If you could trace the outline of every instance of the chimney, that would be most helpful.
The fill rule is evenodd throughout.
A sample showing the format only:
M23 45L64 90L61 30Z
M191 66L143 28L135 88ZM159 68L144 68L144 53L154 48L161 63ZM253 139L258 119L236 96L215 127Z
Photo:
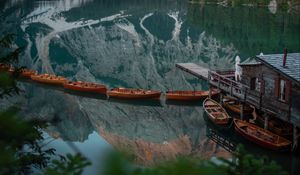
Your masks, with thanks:
M287 52L287 48L284 49L283 62L283 67L287 67L286 66Z

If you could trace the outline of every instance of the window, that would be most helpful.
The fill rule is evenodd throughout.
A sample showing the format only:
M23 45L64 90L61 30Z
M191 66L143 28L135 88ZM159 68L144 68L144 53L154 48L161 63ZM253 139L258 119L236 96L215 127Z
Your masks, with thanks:
M255 90L259 92L260 92L261 88L261 81L257 78L256 77Z
M256 79L257 78L251 78L250 85L250 89L253 90L255 89Z
M276 79L275 77L275 95L279 100L284 102L289 103L290 99L291 82L285 79L277 77Z
M260 92L261 88L261 82L259 78L255 77L253 78L251 78L250 87L251 90L254 90Z
M280 80L279 89L279 99L283 101L287 100L286 99L286 81L282 79Z

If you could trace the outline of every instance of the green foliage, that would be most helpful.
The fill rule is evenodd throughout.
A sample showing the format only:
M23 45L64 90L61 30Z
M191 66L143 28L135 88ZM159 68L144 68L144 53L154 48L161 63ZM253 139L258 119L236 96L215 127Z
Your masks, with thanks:
M0 99L4 98L6 96L12 96L14 94L19 94L19 90L20 91L16 84L15 80L9 75L5 72L0 72ZM19 76L16 74L18 73L14 74L15 76Z
M52 148L46 149L41 145L44 139L42 135L42 129L46 126L44 122L36 121L24 121L18 114L19 110L15 107L11 107L0 112L0 128L1 132L0 137L0 174L27 174L31 172L33 167L42 169L48 166L55 153L55 149ZM55 169L47 169L45 173L52 174L82 174L83 168L90 164L90 163L81 156L77 155L73 156L67 154L67 158L62 157L65 161L54 160L52 163ZM0 39L0 63L7 65L18 61L18 57L22 50L22 48L13 49L12 47L14 38L14 34L9 34ZM11 96L16 93L18 94L19 90L14 78L18 77L20 70L24 67L18 68L15 67L15 71L11 75L5 71L0 72L0 100L7 96Z
M78 154L77 154L73 156L69 154L67 154L66 158L65 158L62 160L53 160L52 163L53 163L52 167L46 169L44 173L46 175L78 175L82 174L84 168L87 166L91 165L91 163L85 158L82 155Z
M106 160L104 166L105 167L104 172L105 175L124 175L137 174L133 172L135 171L139 171L139 169L135 169L131 164L132 160L133 162L133 157L128 155L128 154L117 152L111 152L106 158Z
M22 48L18 48L14 49L12 47L15 35L13 34L7 34L1 39L0 40L0 64L9 65L12 63L17 62L20 52L21 54ZM1 69L0 71L0 99L1 99L5 96L10 96L13 94L19 94L19 90L16 85L16 83L12 77L6 72L1 72ZM13 77L17 77L19 73L19 69L17 68L15 69L17 70L13 75Z
M226 2L228 5L235 6L248 5L263 6L267 6L270 2L272 0L188 0L191 2L198 2L215 3L222 3ZM289 3L292 4L299 4L299 0L276 0L279 7L285 9Z
M12 107L0 113L0 128L1 132L0 139L0 174L14 174L19 173L21 174L30 171L31 167L35 167L42 168L46 166L48 161L50 160L50 156L54 154L55 149L42 149L39 143L43 140L41 128L42 124L36 121L34 122L24 121L17 117L18 109L14 107Z
M245 148L241 145L239 145L236 152L235 152L233 156L236 161L230 161L226 159L220 158L218 158L222 161L222 165L216 165L216 167L223 170L225 174L232 175L265 175L265 174L272 175L286 175L287 173L278 165L273 161L268 160L268 158L264 156L260 158L257 158L250 154L246 152Z
M275 15L271 13L266 9L260 8L238 7L224 7L212 5L208 5L200 9L197 5L190 5L188 11L188 22L192 23L197 28L205 31L208 36L211 35L218 39L222 44L229 45L233 45L235 49L239 51L238 55L242 58L250 58L262 52L265 53L282 53L284 48L288 48L289 52L299 52L299 48L300 42L299 37L300 19L300 15L278 11Z
M51 161L55 155L55 149L52 148L46 149L42 146L41 146L44 139L42 135L42 129L46 126L43 122L37 121L26 121L22 120L17 116L18 112L18 108L12 107L7 110L0 113L0 128L1 132L0 139L0 174L26 174L31 171L32 167L43 169L49 166L52 167L45 170L45 174L52 175L64 174L65 175L69 174L73 174L77 175L82 174L83 169L90 164L87 160L80 155L68 155L65 159L62 155L61 160L55 160Z
M15 36L14 34L7 34L1 39L0 40L0 63L10 63L17 62L19 57L19 54L23 51L23 47L13 48L13 44Z
M104 174L107 175L180 175L184 174L193 175L203 175L201 174L218 175L220 174L225 175L266 175L264 174L273 175L286 175L287 173L283 171L281 167L277 165L274 161L270 161L265 157L257 158L250 154L246 152L243 146L239 146L237 150L233 155L233 160L219 158L220 162L218 164L210 160L195 160L184 158L180 158L174 161L166 163L153 167L137 167L130 164L131 159L126 158L123 154L121 154L114 152L110 154L106 161Z
M186 159L178 159L177 161L166 164L152 169L148 169L144 170L143 175L155 175L153 174L162 175L170 175L168 174L177 175L187 174L192 175L198 175L202 174L217 175L222 174L222 171L214 166L210 161L198 160L198 161Z

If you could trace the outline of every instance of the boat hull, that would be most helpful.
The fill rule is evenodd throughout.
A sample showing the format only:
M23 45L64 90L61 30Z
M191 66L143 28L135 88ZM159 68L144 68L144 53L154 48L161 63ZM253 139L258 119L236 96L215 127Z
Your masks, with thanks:
M40 75L32 75L31 78L34 81L41 83L53 85L62 85L66 83L67 81L67 79L65 78L51 78L53 79L47 78L47 76L44 77Z
M106 94L107 90L107 88L103 85L98 85L93 87L91 86L86 87L78 85L71 84L69 83L65 83L64 85L63 83L64 88L70 90L84 92L90 92L95 93Z
M192 101L203 100L208 97L209 93L209 91L168 91L166 94L166 100L184 101ZM219 92L215 91L212 91L212 96L214 96L218 95Z
M0 64L0 71L7 71L12 67L10 65L6 64Z
M36 75L37 75L37 71L29 70L25 69L27 70L22 70L20 74L21 77L26 78L31 78L31 76Z
M248 123L247 122L235 119L234 121L235 125L235 130L242 136L248 140L249 140L265 148L273 150L286 150L290 148L290 146L291 142L283 138L278 135L272 133L266 130L264 130L255 125ZM259 138L255 136L250 134L246 131L242 129L239 123L242 123L240 122L244 123L244 126L248 127L252 127L261 132L267 134L265 135L270 135L270 137L278 138L278 139L286 141L284 142L286 143L275 144L277 143L272 143L272 142L265 139Z
M121 91L112 89L112 90L107 92L107 94L111 99L111 97L113 98L130 99L159 99L161 94L161 92L160 91L144 90L137 90L139 91L132 89L134 90L128 89L122 89Z
M236 104L238 103L234 100L229 99L231 100L227 101L225 101L223 102L223 106L227 109L237 114L241 114L241 104ZM245 105L243 110L243 114L249 114L253 112L253 110L250 106L246 105ZM230 104L233 103L235 104Z
M228 124L231 117L230 117L222 106L218 103L211 99L206 98L203 104L204 109L207 114L209 119L214 123L218 125L226 125Z

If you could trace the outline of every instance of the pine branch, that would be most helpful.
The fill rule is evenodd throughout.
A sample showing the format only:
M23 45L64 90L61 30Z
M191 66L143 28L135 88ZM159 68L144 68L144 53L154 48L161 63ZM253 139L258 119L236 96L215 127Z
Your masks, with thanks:
M15 34L8 34L4 36L0 41L0 47L9 48L11 48L11 46L14 40Z
M19 48L18 48L11 52L7 55L1 58L0 57L0 62L2 63L6 63L17 62L19 57L19 55L23 50L25 48L21 47Z

